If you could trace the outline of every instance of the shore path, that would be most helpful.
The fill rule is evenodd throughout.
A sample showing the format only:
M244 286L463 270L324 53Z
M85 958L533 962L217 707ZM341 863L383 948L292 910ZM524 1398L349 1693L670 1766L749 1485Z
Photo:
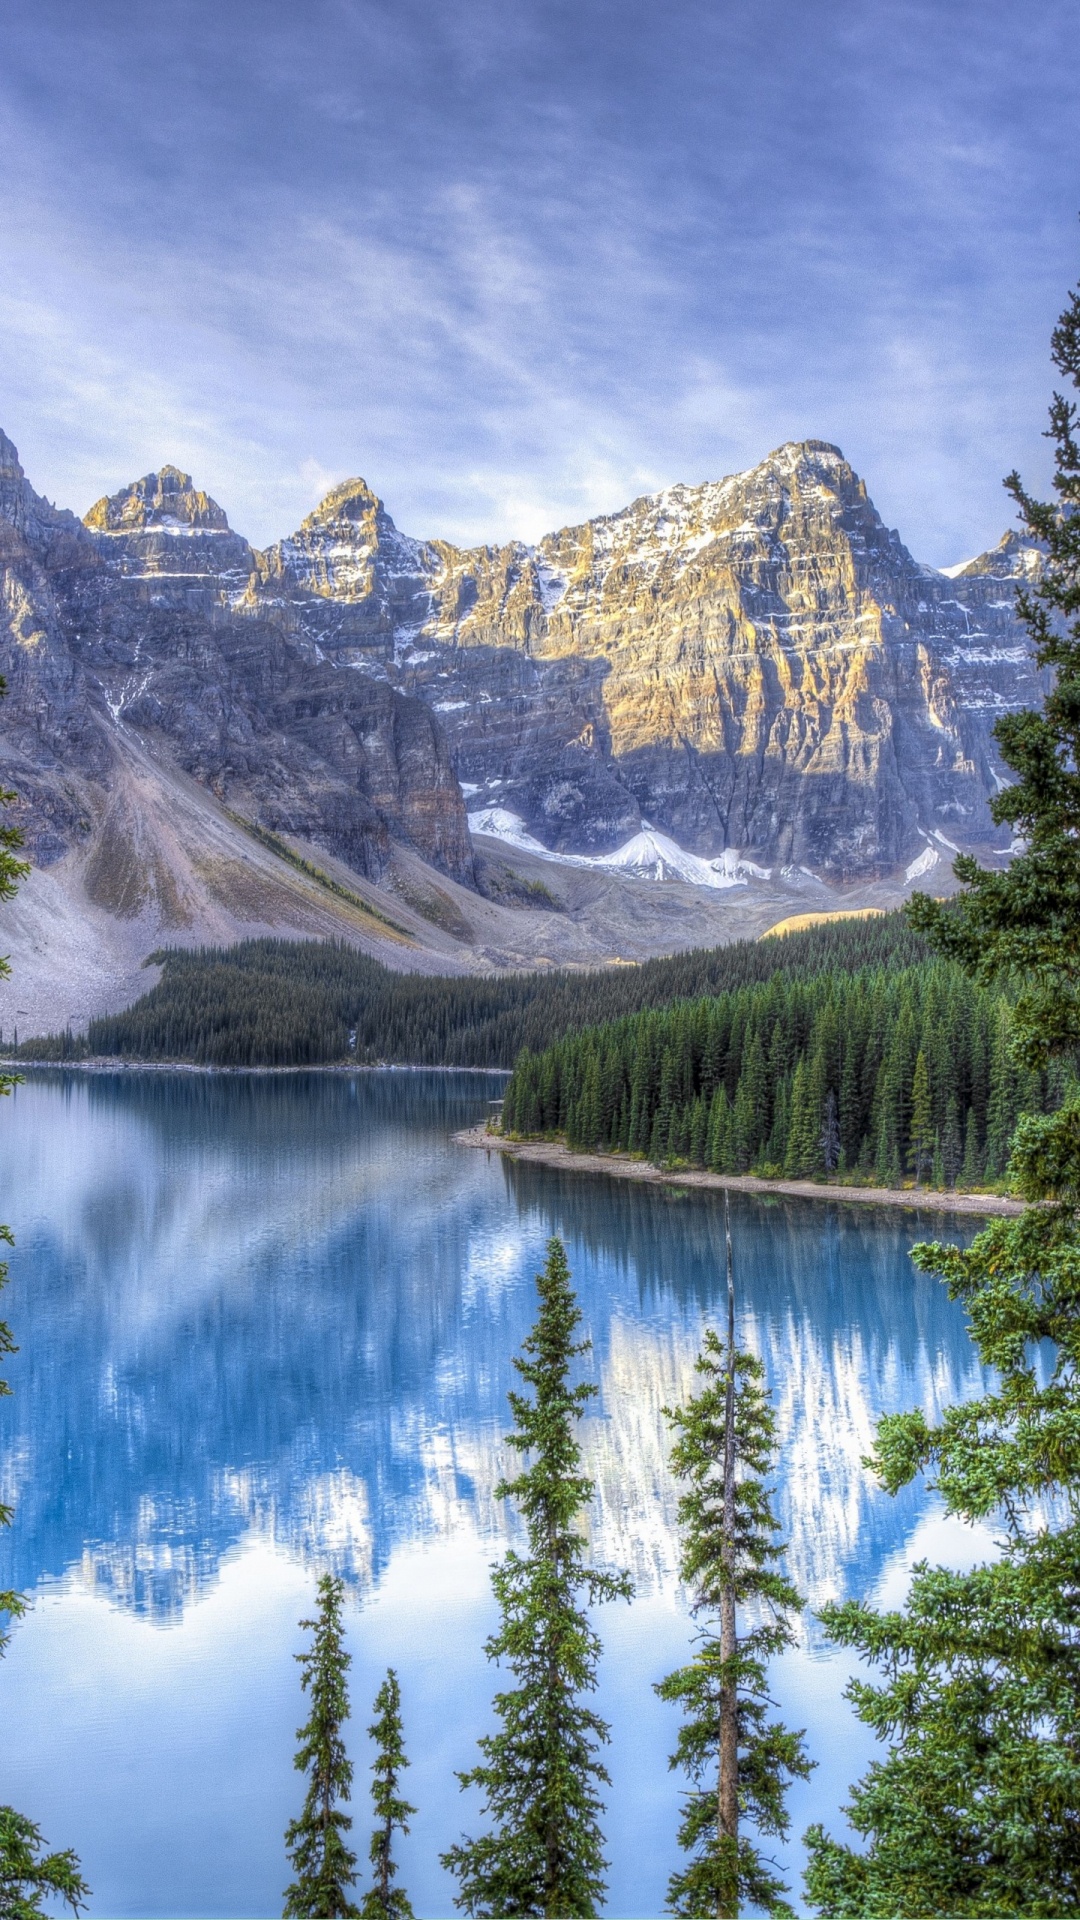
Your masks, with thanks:
M804 1180L767 1180L752 1176L722 1175L696 1170L664 1171L648 1163L617 1154L575 1152L556 1142L510 1140L488 1133L482 1123L452 1136L456 1143L568 1171L593 1174L683 1188L726 1189L758 1194L780 1194L804 1198L900 1207L912 1210L981 1216L1020 1214L1024 1210L1022 1202L999 1195L836 1185Z

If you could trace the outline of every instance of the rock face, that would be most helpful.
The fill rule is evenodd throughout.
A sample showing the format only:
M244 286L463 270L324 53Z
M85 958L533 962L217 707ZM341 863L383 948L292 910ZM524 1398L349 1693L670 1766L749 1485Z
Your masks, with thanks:
M606 518L548 537L537 547L440 554L431 579L432 613L403 661L406 683L428 694L452 738L458 774L560 851L613 846L645 817L695 853L715 854L732 847L765 864L803 866L837 880L863 879L905 865L935 833L963 845L1002 844L987 811L1001 768L990 729L999 712L1040 699L1025 636L1014 615L1014 590L1039 559L1015 538L949 577L918 565L876 513L861 482L835 447L811 441L782 448L750 473L699 488L675 487Z
M223 511L175 468L167 468L96 504L83 524L48 507L27 485L10 441L0 446L0 532L6 624L0 661L11 696L0 711L3 780L18 791L32 858L47 866L108 814L113 769L124 734L149 742L232 809L275 831L317 841L368 879L382 876L394 839L413 845L431 862L463 880L472 876L472 855L462 798L442 730L423 701L392 685L387 677L337 671L299 627L252 593L257 560L247 542L231 531Z
M987 808L1002 775L990 729L997 714L1041 697L1014 603L1016 583L1037 573L1038 555L1010 534L994 552L945 574L920 566L883 523L839 450L816 440L783 447L751 472L699 487L678 486L538 543L466 550L402 535L363 480L338 486L293 536L260 553L230 529L223 509L170 466L97 503L82 522L41 500L26 481L11 443L0 435L0 664L11 694L0 710L0 779L18 790L32 857L45 866L100 829L122 743L133 740L263 827L319 843L365 878L379 880L398 841L467 885L475 875L465 811L502 807L549 849L580 854L612 850L647 823L709 859L731 849L768 868L804 868L838 883L896 874L936 847L1004 847Z

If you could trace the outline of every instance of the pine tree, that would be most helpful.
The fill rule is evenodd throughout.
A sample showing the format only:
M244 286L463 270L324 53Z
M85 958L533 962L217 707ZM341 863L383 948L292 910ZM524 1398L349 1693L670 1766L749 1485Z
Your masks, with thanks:
M1080 1099L1047 1118L1026 1117L1016 1131L1010 1169L1014 1187L1031 1205L1016 1219L994 1221L966 1250L937 1244L913 1250L919 1268L939 1274L966 1309L980 1359L995 1375L990 1391L929 1424L921 1411L890 1417L879 1426L875 1460L879 1478L892 1493L927 1473L950 1514L998 1526L1001 1557L964 1573L918 1566L904 1611L881 1615L856 1604L824 1610L833 1636L885 1670L883 1685L855 1681L849 1691L860 1716L890 1747L853 1790L848 1813L867 1845L857 1852L812 1829L807 1887L819 1911L835 1916L1080 1914L1080 1127ZM1017 596L1041 665L1055 675L1042 711L1003 716L995 730L1007 761L1020 777L992 805L1026 844L1005 872L984 870L963 855L954 865L965 891L946 908L922 896L910 909L914 923L986 987L1009 975L1021 982L1012 1017L1011 1059L1029 1070L1074 1054L1080 1040L1080 457L1076 404L1058 395L1051 410L1058 502L1048 506L1030 500L1015 474L1008 483L1031 533L1046 545L1046 567L1035 593ZM1080 295L1074 294L1053 339L1055 363L1080 388Z
M0 1806L0 1915L5 1920L31 1920L45 1913L42 1901L60 1897L76 1915L89 1898L89 1889L79 1871L79 1860L72 1850L43 1856L41 1849L44 1845L39 1828L31 1821L7 1806Z
M954 1094L950 1094L947 1101L945 1122L941 1142L942 1171L945 1184L954 1187L961 1172L964 1158L964 1146L960 1131L958 1103Z
M965 1188L972 1188L978 1185L982 1167L978 1136L978 1128L975 1110L972 1106L968 1111L965 1132L964 1154L959 1183Z
M302 1668L302 1688L310 1693L311 1713L297 1735L299 1744L293 1764L310 1778L302 1814L288 1825L285 1842L296 1877L285 1894L284 1915L297 1920L318 1916L322 1920L359 1915L346 1890L355 1885L357 1856L345 1843L344 1835L352 1828L352 1818L340 1810L338 1803L349 1799L353 1769L346 1753L342 1728L349 1715L346 1675L352 1658L344 1648L341 1614L343 1582L325 1573L318 1582L319 1617L299 1623L315 1635L310 1650L295 1656Z
M373 1704L376 1717L368 1731L377 1748L373 1769L372 1799L378 1823L372 1834L369 1855L375 1874L374 1884L364 1898L360 1911L363 1920L413 1920L413 1910L404 1890L391 1885L398 1872L393 1856L393 1837L395 1830L408 1834L410 1817L417 1811L399 1793L400 1775L409 1763L405 1755L400 1706L400 1688L395 1671L390 1668Z
M909 1164L915 1175L916 1184L920 1186L935 1149L935 1135L930 1082L925 1053L920 1047L912 1079Z
M838 1116L838 1105L835 1092L830 1086L826 1096L820 1143L820 1154L822 1163L826 1172L830 1176L836 1172L841 1156L841 1140Z
M784 1174L791 1179L809 1177L816 1169L819 1149L820 1117L816 1107L809 1066L804 1057L799 1058L792 1085L789 1129L784 1162Z
M679 1845L693 1857L669 1882L668 1909L693 1920L705 1915L736 1916L744 1901L771 1914L790 1915L785 1886L739 1824L748 1817L762 1834L784 1837L789 1827L784 1797L789 1779L810 1774L801 1733L794 1733L768 1716L767 1661L794 1641L790 1617L803 1603L775 1564L782 1554L764 1480L775 1453L775 1418L764 1388L761 1362L735 1346L731 1240L725 1196L728 1290L727 1342L708 1329L697 1363L704 1389L683 1408L665 1411L678 1436L672 1451L672 1470L688 1485L678 1507L682 1539L680 1571L692 1593L694 1616L719 1616L719 1634L709 1625L701 1630L693 1660L656 1685L661 1698L682 1705L685 1717L671 1765L688 1773L694 1784L679 1828ZM757 1612L757 1624L739 1634L738 1608L748 1604Z
M527 1528L528 1554L510 1551L492 1575L502 1623L486 1645L489 1659L506 1660L518 1684L494 1697L501 1730L480 1740L482 1763L459 1775L462 1787L478 1787L495 1830L451 1848L441 1859L460 1883L456 1904L470 1915L593 1916L605 1888L598 1786L609 1784L598 1750L608 1740L608 1727L582 1699L595 1688L600 1641L582 1605L631 1595L629 1577L590 1571L578 1520L593 1496L592 1482L582 1474L575 1426L597 1389L588 1383L568 1386L570 1364L592 1344L573 1337L581 1321L563 1246L552 1238L544 1271L537 1278L540 1314L514 1366L533 1397L513 1390L509 1397L516 1428L507 1439L527 1463L516 1477L499 1485L497 1496L518 1502Z

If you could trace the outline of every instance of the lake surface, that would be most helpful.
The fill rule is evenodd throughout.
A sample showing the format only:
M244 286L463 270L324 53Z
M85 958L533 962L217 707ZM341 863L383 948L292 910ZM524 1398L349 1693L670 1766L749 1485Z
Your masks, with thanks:
M687 1396L703 1328L723 1312L722 1200L515 1163L452 1144L451 1133L479 1118L502 1082L469 1074L96 1075L36 1073L0 1110L0 1210L18 1236L2 1310L22 1348L5 1368L15 1396L0 1403L0 1496L15 1504L15 1524L0 1536L0 1582L33 1598L0 1669L0 1797L39 1821L50 1844L78 1850L98 1915L275 1915L288 1875L281 1837L303 1794L291 1760L304 1706L294 1662L319 1571L330 1567L349 1582L355 1842L366 1861L369 1704L388 1663L399 1671L411 1768L404 1787L420 1811L401 1850L402 1877L419 1915L450 1914L453 1892L437 1854L478 1821L453 1772L472 1763L499 1675L482 1656L494 1620L487 1569L513 1533L513 1518L492 1495L504 1464L510 1360L535 1316L534 1277L552 1232L565 1239L593 1350L587 1369L601 1390L582 1435L597 1493L589 1530L595 1560L634 1571L638 1598L604 1609L600 1709L610 1721L609 1911L623 1920L659 1913L673 1865L680 1782L666 1768L677 1719L650 1688L684 1654L692 1633L678 1585L663 1407ZM875 1490L860 1465L881 1412L920 1404L929 1414L982 1385L960 1311L906 1257L917 1237L971 1237L972 1224L910 1213L733 1195L732 1212L741 1335L764 1358L780 1421L777 1508L790 1543L789 1568L811 1602L851 1594L895 1602L919 1556L970 1564L986 1541L947 1522L922 1489L893 1500ZM874 1747L841 1698L847 1667L809 1622L801 1646L775 1668L775 1691L789 1722L807 1727L818 1772L792 1795L793 1837L779 1857L797 1874L800 1832L816 1817L841 1830L840 1804Z

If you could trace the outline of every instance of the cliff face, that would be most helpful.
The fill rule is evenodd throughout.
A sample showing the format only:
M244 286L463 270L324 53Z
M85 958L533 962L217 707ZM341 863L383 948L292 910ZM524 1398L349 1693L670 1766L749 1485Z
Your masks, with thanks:
M217 505L175 468L165 468L91 508L84 524L47 507L27 485L10 441L0 447L0 553L6 621L0 661L11 695L0 711L0 748L5 783L17 788L31 854L39 866L58 858L108 814L113 769L126 736L148 743L233 809L272 829L317 841L369 879L382 876L394 838L413 845L435 864L467 880L473 862L464 808L443 732L424 703L380 677L335 671L314 642L252 594L257 558Z
M782 448L750 473L698 488L676 487L612 515L525 547L441 555L431 580L432 612L406 662L407 680L434 698L452 739L459 776L523 817L532 831L559 848L612 844L645 817L700 854L734 847L767 864L805 866L840 880L887 872L912 858L929 833L970 845L997 840L987 811L999 765L990 729L998 713L1041 697L1013 603L1016 578L1030 573L1034 557L1013 538L951 578L920 566L881 521L857 476L835 448L812 441Z
M840 882L896 873L936 846L1004 847L987 808L1002 774L990 728L999 713L1041 698L1013 597L1039 559L1016 538L947 575L919 566L877 514L862 483L835 447L813 441L782 447L751 472L699 487L678 486L538 543L466 550L402 535L365 481L338 486L292 537L261 553L230 529L223 509L170 466L97 503L82 522L49 506L28 486L11 443L0 437L0 664L12 695L0 710L0 775L20 791L33 857L44 865L80 840L107 802L111 767L123 738L137 738L237 811L325 846L366 877L379 878L398 839L461 880L473 873L465 808L504 807L552 851L605 852L635 834L644 818L699 855L735 849L763 867L805 869Z

